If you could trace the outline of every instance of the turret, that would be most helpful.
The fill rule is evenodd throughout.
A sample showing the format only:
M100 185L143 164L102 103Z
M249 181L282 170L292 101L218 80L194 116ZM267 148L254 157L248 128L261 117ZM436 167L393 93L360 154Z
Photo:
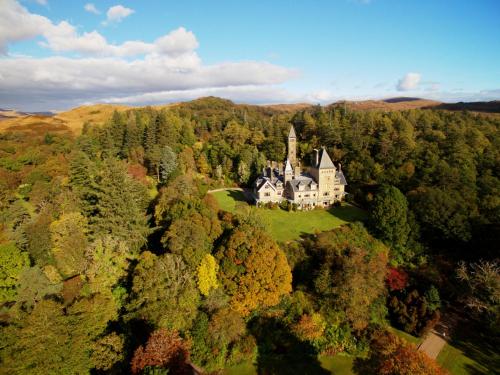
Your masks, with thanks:
M292 180L293 178L293 169L290 163L289 159L287 159L286 162L286 164L284 172L284 181L286 187L287 182Z
M296 148L297 139L294 127L292 125L289 132L288 139L288 160L289 160L292 167L293 169L297 165Z

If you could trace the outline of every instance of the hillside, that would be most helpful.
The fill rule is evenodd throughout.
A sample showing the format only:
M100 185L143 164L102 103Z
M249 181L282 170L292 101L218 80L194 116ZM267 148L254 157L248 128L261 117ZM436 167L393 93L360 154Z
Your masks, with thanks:
M132 109L145 108L116 104L96 104L82 106L52 115L48 112L29 113L8 109L0 109L0 132L13 130L35 132L41 131L62 132L69 131L76 135L80 133L85 122L96 125L106 122L115 110L122 112ZM330 104L326 108L346 108L352 111L370 111L374 110L393 111L416 109L440 109L452 111L466 110L495 117L500 113L500 101L462 103L443 103L436 101L419 98L405 97L400 97L381 100L347 101L340 101ZM158 110L175 106L180 106L197 112L202 111L206 114L226 111L229 107L247 112L288 113L303 111L314 105L306 103L259 105L237 104L225 99L213 97L206 97L183 103L173 103L149 106L152 108Z
M345 106L351 110L383 110L387 111L404 110L424 108L431 108L443 104L440 102L418 98L391 98L383 100L348 101L341 101L331 104L330 107L341 107Z

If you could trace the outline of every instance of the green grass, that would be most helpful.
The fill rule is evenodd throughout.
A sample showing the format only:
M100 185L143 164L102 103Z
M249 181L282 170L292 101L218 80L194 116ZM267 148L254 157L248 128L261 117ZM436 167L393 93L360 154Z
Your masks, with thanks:
M401 338L405 339L407 341L416 345L417 347L423 340L423 338L416 337L405 332L401 330L397 329L393 327L390 327L390 331L394 332L393 333Z
M460 332L455 336L453 340L445 345L438 356L437 361L453 375L463 375L472 374L476 375L485 374L498 374L500 370L500 354L494 337L489 336L485 331L479 331L480 327L476 332Z
M320 356L319 359L322 367L327 370L334 375L351 375L355 374L352 368L355 357L350 356L346 355L337 355L333 356Z
M256 208L255 211L259 218L276 241L283 242L299 239L302 234L311 234L317 231L326 231L340 226L349 222L360 221L366 219L366 214L363 210L348 204L343 204L343 207L335 207L328 210L319 209L308 211L302 211L290 212L279 209ZM217 200L221 209L231 212L235 212L240 205L245 205L243 192L234 190L229 190L212 193Z
M352 369L354 358L350 356L344 355L337 355L335 356L322 356L318 357L320 363L322 368L328 371L333 375L353 375L355 374ZM250 362L244 362L244 363L237 365L224 370L223 373L225 375L258 375L258 370L255 365Z

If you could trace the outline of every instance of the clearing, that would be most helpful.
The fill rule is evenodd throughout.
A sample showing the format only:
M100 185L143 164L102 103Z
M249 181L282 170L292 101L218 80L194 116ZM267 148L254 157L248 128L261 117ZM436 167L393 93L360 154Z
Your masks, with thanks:
M305 234L312 234L318 231L323 231L330 230L350 222L358 221L362 221L366 219L366 213L361 209L346 203L339 207L334 207L328 210L324 210L320 209L308 211L285 211L281 209L254 208L256 214L262 221L268 231L277 242L284 242L298 239ZM230 189L211 193L217 200L221 209L230 212L235 212L240 208L249 206L242 191Z

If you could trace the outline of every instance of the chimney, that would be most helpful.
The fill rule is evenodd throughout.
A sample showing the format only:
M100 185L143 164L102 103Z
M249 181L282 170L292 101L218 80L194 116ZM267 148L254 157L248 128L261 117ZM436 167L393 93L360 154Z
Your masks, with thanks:
M338 166L339 172L342 172L341 167L341 163L338 164L339 168Z

